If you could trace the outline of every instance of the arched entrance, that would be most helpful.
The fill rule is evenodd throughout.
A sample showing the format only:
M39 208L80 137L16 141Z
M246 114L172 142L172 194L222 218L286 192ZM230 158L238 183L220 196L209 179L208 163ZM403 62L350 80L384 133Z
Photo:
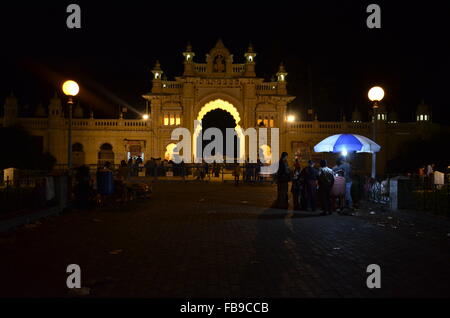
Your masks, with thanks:
M245 155L244 144L239 141L243 136L243 132L240 126L241 117L238 111L234 105L228 102L221 99L216 99L205 104L200 110L196 119L200 124L195 128L193 136L193 150L194 162L197 162L197 146L203 144L199 140L201 137L201 133L203 129L202 125L202 121L206 115L210 112L218 109L226 112L230 114L234 120L235 124L234 129L237 135L237 146L241 155L239 159L243 160ZM234 156L237 156L236 152Z
M98 163L101 167L102 166L108 161L112 164L114 164L114 154L112 145L108 143L105 143L101 145L100 150L98 153Z
M73 166L76 167L83 165L84 165L85 161L85 155L83 147L84 146L80 143L74 143L72 146L72 158Z

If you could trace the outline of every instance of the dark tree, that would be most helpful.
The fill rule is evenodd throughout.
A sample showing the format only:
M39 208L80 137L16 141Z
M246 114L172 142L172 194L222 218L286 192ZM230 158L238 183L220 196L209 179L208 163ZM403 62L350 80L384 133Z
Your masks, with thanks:
M0 169L12 168L39 170L50 170L54 167L56 160L52 155L43 152L43 146L42 137L30 135L26 130L18 126L8 127L0 128L0 143L1 147L0 164Z

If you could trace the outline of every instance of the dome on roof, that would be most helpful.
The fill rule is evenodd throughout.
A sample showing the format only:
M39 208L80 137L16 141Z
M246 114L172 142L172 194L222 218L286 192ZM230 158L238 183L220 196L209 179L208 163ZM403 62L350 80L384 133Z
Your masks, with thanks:
M73 117L78 118L82 118L84 115L83 109L82 108L79 102L78 102L74 110Z

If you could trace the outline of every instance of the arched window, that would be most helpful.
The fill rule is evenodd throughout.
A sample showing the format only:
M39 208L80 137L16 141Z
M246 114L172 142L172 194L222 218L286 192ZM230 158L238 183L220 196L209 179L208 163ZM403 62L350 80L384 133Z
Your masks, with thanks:
M85 164L85 155L83 149L83 145L80 143L74 143L72 146L72 162L74 167L77 167Z
M74 143L72 146L72 151L75 152L83 152L83 145L80 143Z
M108 143L105 143L100 146L100 150L98 153L98 163L99 165L103 165L108 161L112 164L114 164L114 154L112 145Z
M262 126L263 125L263 121L261 116L258 116L257 122L257 126Z

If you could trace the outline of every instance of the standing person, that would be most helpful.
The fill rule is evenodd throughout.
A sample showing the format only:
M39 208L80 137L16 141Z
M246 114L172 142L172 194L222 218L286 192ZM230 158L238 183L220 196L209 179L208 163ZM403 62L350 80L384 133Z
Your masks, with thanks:
M345 194L345 184L344 171L342 170L337 170L335 174L334 183L332 187L331 193L332 201L332 211L336 211L335 207L336 199L340 200L339 201L339 205L338 210L340 214L343 210Z
M214 176L215 178L219 178L220 176L220 165L218 164L214 161L214 168L213 166Z
M338 166L334 167L333 171L343 170L344 174L345 182L345 207L349 209L352 209L353 201L352 203L351 190L352 185L351 172L351 168L350 164L346 161L344 157L340 157L336 162Z
M257 162L255 168L255 180L258 182L260 182L262 179L261 175L260 175L262 163L258 157Z
M334 174L331 169L327 167L327 160L320 160L320 166L318 178L319 188L319 193L322 207L324 215L332 213L331 208L331 190L333 186L334 182Z
M133 159L134 158L130 157L127 164L128 168L128 172L129 176L131 176L132 178L133 174Z
M294 166L294 170L301 170L301 166L298 158L296 158L295 161Z
M240 172L240 168L239 163L235 163L233 173L234 178L235 182L235 185L238 186L239 184Z
M311 208L311 211L314 212L316 211L316 195L318 176L318 172L315 168L314 166L315 164L313 160L309 160L308 162L308 166L304 168L305 172L304 174L305 178L306 192L306 207L307 209Z
M302 184L301 173L301 168L299 167L295 167L295 169L293 173L291 189L292 194L293 198L293 202L294 210L301 210L301 202L302 204L301 197Z
M182 160L179 165L180 175L181 176L183 181L186 181L186 167L184 161L185 160Z
M76 177L76 184L74 189L75 194L75 198L77 206L80 210L86 210L90 208L90 203L92 190L90 184L90 177L89 166L83 165L76 169L77 172Z
M288 209L289 205L288 200L288 184L291 178L290 171L288 164L288 153L284 151L281 155L279 162L278 170L276 174L277 182L277 199L273 207L281 209Z
M429 164L426 169L426 175L428 182L428 188L433 188L434 180L434 164Z
M117 172L116 178L117 178L117 191L119 195L121 203L126 203L128 200L128 192L127 185L126 181L127 181L129 175L128 171L129 169L127 164L125 160L122 160Z
M138 156L138 158L134 160L134 162L132 166L133 174L134 177L137 177L139 174L139 169L140 161L138 160L139 158Z

